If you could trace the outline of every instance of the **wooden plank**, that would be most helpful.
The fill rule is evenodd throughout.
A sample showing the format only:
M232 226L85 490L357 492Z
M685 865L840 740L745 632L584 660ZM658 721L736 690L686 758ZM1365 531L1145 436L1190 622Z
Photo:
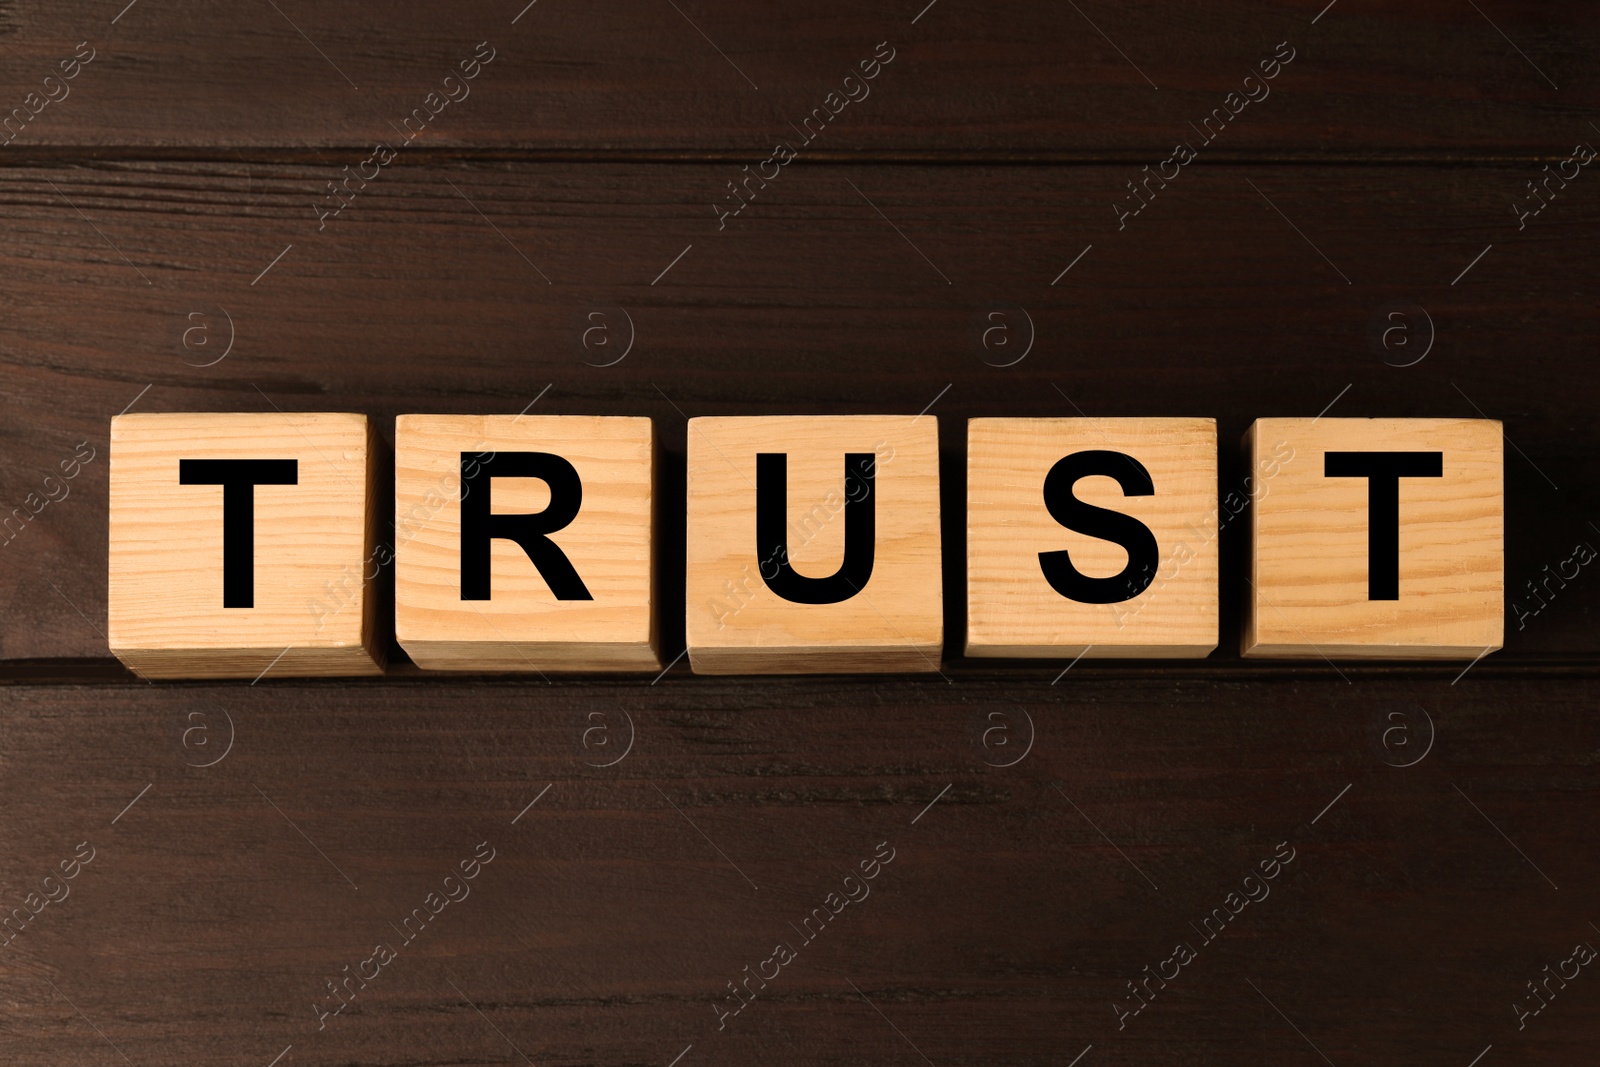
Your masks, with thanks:
M692 1044L682 1063L914 1063L963 1064L1062 1064L1092 1043L1092 1063L1315 1063L1311 1042L1335 1063L1469 1062L1490 1042L1504 1061L1580 1062L1592 1039L1592 989L1579 977L1520 1031L1510 1004L1531 999L1523 984L1596 935L1578 896L1600 873L1589 830L1600 726L1591 709L1594 675L1536 684L1490 674L1346 684L1319 678L1201 686L1149 677L1103 681L1091 671L1050 686L1048 674L860 683L669 678L658 684L263 682L258 686L0 688L5 906L14 908L85 841L94 858L0 950L0 985L10 1006L0 1048L6 1064L105 1063L165 1064L290 1062L667 1064ZM485 842L493 857L406 945L396 927ZM380 941L398 950L340 1014L320 1021L313 1003L336 1004L324 982L369 958ZM894 857L810 941L796 928L882 846ZM1115 1006L1182 941L1198 956L1120 1028ZM783 941L797 956L719 1031L718 1004ZM1245 891L1258 895L1207 940L1191 926ZM1288 849L1294 856L1269 880L1260 864Z
M1463 4L1433 0L1402 5L1226 2L1186 8L1164 2L1011 5L1003 12L952 0L790 5L712 0L617 7L503 1L466 7L402 0L375 11L359 3L297 0L241 8L221 0L172 5L136 0L65 12L44 0L11 0L0 8L8 64L0 85L3 111L20 108L6 152L50 159L77 148L113 155L271 160L279 148L339 148L336 165L357 166L376 141L403 138L402 121L424 108L407 154L430 148L484 152L667 154L717 152L755 167L780 139L809 156L1095 158L1135 154L1153 167L1182 139L1198 144L1204 119L1220 109L1219 132L1203 150L1216 156L1358 158L1371 152L1450 159L1506 152L1555 159L1595 133L1588 123L1600 83L1592 58L1600 46L1600 27L1582 5ZM478 53L493 57L470 82L444 83ZM845 83L880 52L893 60L870 82ZM82 41L94 57L68 82L59 77ZM1269 81L1245 82L1280 55L1294 57Z
M1118 230L1110 204L1129 167L807 168L785 177L721 230L708 206L728 167L548 164L403 168L360 194L319 233L312 209L327 171L289 165L249 180L223 165L140 164L8 170L0 187L8 238L0 254L10 304L0 360L8 387L0 409L0 512L40 509L0 550L0 651L7 660L105 656L106 432L119 410L363 410L392 444L393 416L404 412L652 415L662 435L662 514L681 513L686 415L933 412L940 417L948 648L961 648L965 418L973 416L1216 416L1222 443L1222 630L1226 649L1238 632L1244 528L1228 501L1245 473L1234 447L1253 418L1271 415L1467 416L1505 420L1507 463L1508 657L1591 656L1600 645L1595 582L1567 566L1577 543L1597 544L1596 424L1580 414L1600 405L1600 381L1590 372L1597 201L1572 190L1519 231L1504 204L1529 168L1193 168ZM663 655L682 649L681 544L663 543ZM981 344L997 307L1023 360ZM86 458L63 486L43 478L76 453Z

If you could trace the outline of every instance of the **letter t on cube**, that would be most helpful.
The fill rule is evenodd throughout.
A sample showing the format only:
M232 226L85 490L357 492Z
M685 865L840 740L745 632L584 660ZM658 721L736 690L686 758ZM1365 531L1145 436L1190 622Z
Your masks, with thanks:
M615 672L660 670L655 626L653 552L654 434L648 417L403 415L396 422L396 631L399 644L423 669L524 672L574 671Z
M1482 419L1328 418L1258 419L1245 436L1245 455L1253 476L1252 547L1243 650L1244 656L1320 658L1472 658L1501 647L1504 627L1503 496L1503 437L1500 422Z
M270 669L274 676L381 674L383 647L371 585L375 574L374 439L365 414L274 412L268 413L134 413L112 419L110 457L108 635L111 651L137 674L149 678L257 678Z

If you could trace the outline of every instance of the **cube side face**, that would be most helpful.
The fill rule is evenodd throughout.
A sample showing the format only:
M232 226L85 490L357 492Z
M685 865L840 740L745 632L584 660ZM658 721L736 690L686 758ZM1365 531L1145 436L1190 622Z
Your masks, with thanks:
M937 671L943 642L942 576L937 424L933 416L780 416L691 419L688 432L686 629L691 665L696 673L825 673ZM804 579L848 578L846 549L849 524L870 503L874 532L871 573L862 587L831 603L796 602L775 593L767 580L783 566ZM787 490L782 528L784 560L758 547L757 456L782 454ZM872 487L846 469L849 455L871 455Z
M1498 421L1477 419L1263 419L1252 426L1251 455L1256 463L1269 462L1271 449L1293 452L1255 501L1251 539L1252 588L1243 651L1246 656L1353 658L1472 658L1502 646L1504 629L1503 436ZM1402 471L1391 487L1385 478L1328 473L1330 452L1337 470L1351 466L1347 454L1404 453ZM1386 588L1386 564L1370 553L1382 550L1390 559L1398 548L1396 588ZM1398 523L1386 521L1379 494L1396 496ZM1419 458L1438 454L1436 474Z
M396 632L400 644L422 669L474 671L650 671L659 669L654 597L655 436L649 418L598 416L465 416L403 415L397 420L395 476ZM488 538L488 599L466 599L463 578L464 473L467 499L475 492L488 501L491 516L536 515L577 505L571 519L544 535L575 572L581 591L567 586L547 556L540 566L516 540L502 535ZM523 460L530 453L554 458Z
M1258 465L1260 461L1258 453L1258 423L1253 423L1242 436L1240 457L1243 467L1250 473L1251 482L1246 486L1248 498L1243 508L1245 538L1250 548L1246 562L1247 585L1241 600L1241 614L1240 653L1245 656L1259 643L1256 632L1256 590L1258 586L1256 568L1257 554L1254 550L1257 508L1256 501L1264 492Z
M1261 500L1270 494L1287 467L1299 460L1300 466L1295 473L1303 472L1307 463L1322 461L1320 455L1313 457L1302 449L1298 454L1293 444L1278 432L1286 427L1273 425L1293 420L1269 420L1259 420L1248 428L1241 441L1241 460L1247 472L1241 491L1234 491L1222 500L1220 514L1231 520L1234 516L1243 515L1243 531L1247 544L1254 546ZM1259 555L1252 550L1248 553L1247 582L1242 599L1240 649L1247 656L1258 644L1256 629L1259 614L1261 579L1258 570Z
M693 673L706 676L851 674L870 673L932 673L938 669L942 647L937 644L913 644L899 642L894 644L807 645L746 647L714 646L691 647L689 654Z
M392 459L375 423L367 418L366 425L368 482L364 507L366 548L363 566L362 639L380 672L387 662L389 641L393 627L392 585L379 579L382 567L392 559L392 546L387 535L389 517L384 505L392 491Z
M303 677L357 677L382 675L384 665L384 650L379 646L350 645L346 646L290 646L275 650L258 647L171 649L140 648L116 651L117 658L139 677L153 680L260 679Z
M373 612L369 560L373 546L368 513L376 476L368 419L356 413L265 413L137 413L112 419L109 467L108 640L112 652L139 675L154 678L256 677L269 668L277 676L381 674L382 653ZM182 483L182 460L261 460L294 462L293 484L256 484L251 490L250 607L225 607L225 486Z
M967 532L968 656L1006 658L1131 657L1201 658L1216 649L1218 630L1217 462L1215 420L1198 418L1062 419L990 418L970 420L968 436ZM1066 527L1053 518L1045 500L1045 482L1060 463L1062 479L1075 467L1108 471L1065 481L1075 502L1132 517L1153 535L1155 560L1134 561L1123 544ZM1088 578L1121 583L1102 595L1111 602L1083 602L1059 592L1047 577L1040 554L1064 552L1072 567ZM1140 496L1145 476L1152 492Z

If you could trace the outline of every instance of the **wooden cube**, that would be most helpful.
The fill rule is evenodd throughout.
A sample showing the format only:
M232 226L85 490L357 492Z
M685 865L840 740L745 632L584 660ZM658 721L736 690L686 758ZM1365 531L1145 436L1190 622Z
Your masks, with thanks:
M969 422L967 480L967 655L977 657L1204 657L1216 648L1218 637L1217 453L1215 420L1206 418L978 418Z
M1502 427L1498 421L1475 419L1301 419L1258 419L1245 437L1245 452L1258 481L1252 508L1252 550L1243 651L1245 655L1314 658L1473 658L1503 645L1504 608Z
M377 513L374 507L375 443L368 419L359 413L134 413L115 417L110 430L108 637L111 651L137 674L149 678L257 678L270 669L272 676L381 674L385 643L379 634L372 584Z
M943 634L939 481L936 418L903 416L708 417L691 419L688 427L686 632L691 669L700 674L760 673L937 672Z
M651 419L633 417L561 416L401 415L396 422L395 523L397 640L420 668L436 670L528 672L619 672L660 670L655 621L653 533L655 446Z

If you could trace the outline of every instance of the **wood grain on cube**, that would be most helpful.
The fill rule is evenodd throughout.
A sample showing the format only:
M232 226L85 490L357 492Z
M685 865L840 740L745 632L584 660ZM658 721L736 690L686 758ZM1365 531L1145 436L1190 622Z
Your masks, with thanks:
M132 413L111 420L109 518L108 638L111 651L139 675L150 678L256 678L269 669L278 676L379 674L387 635L379 631L378 605L372 591L376 467L372 429L363 413L261 413ZM180 484L180 463L184 460L295 460L295 484L258 484L253 491L253 607L224 605L224 489L222 485Z
M1218 635L1217 461L1215 419L1203 418L979 418L969 422L967 480L967 655L982 657L1204 657L1216 648ZM1150 495L1129 494L1113 475L1088 475L1072 485L1072 496L1085 504L1130 516L1147 527L1157 547L1156 566L1137 565L1124 545L1064 527L1047 511L1044 490L1047 475L1066 457L1088 452L1111 452L1127 458L1130 480L1150 485ZM1039 553L1063 551L1081 574L1127 585L1115 602L1081 602L1058 592L1046 578Z
M1242 652L1248 656L1351 658L1473 658L1502 646L1504 626L1504 506L1502 429L1499 421L1485 419L1272 418L1257 420L1245 436L1246 459L1255 479L1251 517L1251 557ZM1398 581L1394 599L1376 599L1369 561L1370 538L1396 538L1395 525L1370 521L1370 478L1329 475L1329 454L1373 453L1439 454L1438 475L1398 476Z
M694 418L688 424L686 633L691 668L701 674L756 673L926 672L938 670L943 638L937 422L930 416L791 416ZM778 452L787 456L786 556L796 574L826 579L844 564L849 499L862 494L862 483L846 476L846 455L873 456L870 495L876 533L870 577L857 593L835 603L796 603L776 595L766 582L779 563L771 546L757 545L757 454Z
M396 556L396 636L418 666L442 671L658 671L653 535L655 450L651 419L616 416L401 415L396 422L395 552ZM463 464L489 462L493 456L549 452L570 464L581 484L581 504L571 522L548 535L574 569L590 599L559 599L545 574L515 541L498 537L490 541L490 598L464 599L462 573ZM551 505L551 485L536 477L473 477L470 492L488 492L492 514L537 513Z

